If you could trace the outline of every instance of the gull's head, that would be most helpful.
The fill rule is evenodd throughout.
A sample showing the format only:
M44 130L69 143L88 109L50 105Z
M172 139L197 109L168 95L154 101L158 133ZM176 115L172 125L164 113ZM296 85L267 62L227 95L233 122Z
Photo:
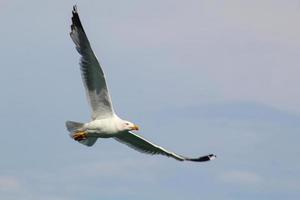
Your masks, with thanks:
M127 121L123 121L123 125L122 123L123 127L123 130L131 131L134 130L139 130L139 127L131 122Z

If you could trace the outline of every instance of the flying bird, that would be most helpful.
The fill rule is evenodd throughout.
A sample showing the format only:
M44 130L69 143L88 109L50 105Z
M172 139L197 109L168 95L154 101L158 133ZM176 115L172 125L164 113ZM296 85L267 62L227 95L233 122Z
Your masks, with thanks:
M75 140L87 146L91 146L94 145L98 138L113 138L120 142L125 144L140 152L150 154L159 154L170 157L180 161L193 161L200 162L212 160L217 157L213 154L211 154L195 158L191 158L180 155L170 151L147 140L134 132L135 131L139 130L139 127L133 123L126 120L120 119L114 111L111 99L106 82L104 73L92 49L79 17L78 11L76 6L73 6L72 17L72 22L70 35L75 45L78 52L81 56L80 60L81 72L82 77L89 103L92 109L92 120L87 123L82 123L71 121L67 121L66 124L67 129L70 133L70 136Z

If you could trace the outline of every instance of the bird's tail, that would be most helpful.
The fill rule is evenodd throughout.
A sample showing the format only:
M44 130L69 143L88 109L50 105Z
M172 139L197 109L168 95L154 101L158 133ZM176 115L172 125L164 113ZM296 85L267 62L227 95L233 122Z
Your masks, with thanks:
M66 126L68 131L70 132L74 132L78 130L84 126L84 124L79 122L70 121L66 121Z
M70 133L70 137L73 138L73 135L84 126L84 123L77 122L71 121L66 121L66 125L67 129ZM79 141L80 143L85 145L87 146L91 146L97 141L97 137L86 137L88 138Z

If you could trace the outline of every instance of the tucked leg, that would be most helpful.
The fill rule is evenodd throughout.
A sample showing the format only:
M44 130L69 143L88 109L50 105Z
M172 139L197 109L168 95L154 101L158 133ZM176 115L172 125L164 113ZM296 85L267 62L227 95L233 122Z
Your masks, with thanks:
M85 131L81 131L74 133L72 137L73 139L77 141L81 141L85 139L87 139L87 132Z

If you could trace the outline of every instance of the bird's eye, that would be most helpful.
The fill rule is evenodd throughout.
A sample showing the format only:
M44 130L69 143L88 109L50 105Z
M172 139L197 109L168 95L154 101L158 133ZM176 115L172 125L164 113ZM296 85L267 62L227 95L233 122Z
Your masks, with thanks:
M124 123L127 125L129 125L129 123Z

